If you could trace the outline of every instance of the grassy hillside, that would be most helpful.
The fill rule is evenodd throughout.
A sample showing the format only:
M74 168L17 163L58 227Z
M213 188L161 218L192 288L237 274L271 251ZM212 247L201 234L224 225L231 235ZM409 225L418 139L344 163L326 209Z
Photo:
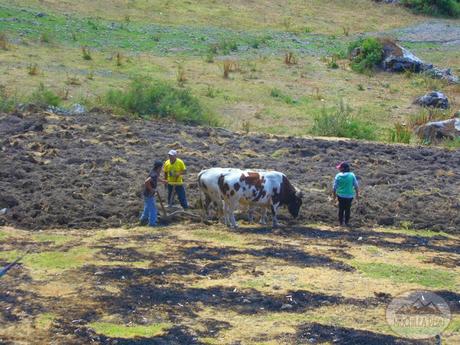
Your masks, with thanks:
M371 1L365 0L312 0L308 1L296 0L285 1L275 0L268 0L263 2L239 0L234 1L210 0L197 1L181 0L102 0L98 1L84 0L78 2L54 0L42 1L35 1L31 0L19 1L6 0L2 2L10 6L19 6L47 12L66 13L83 17L92 17L101 18L113 21L124 21L128 19L133 22L144 23L153 23L164 25L208 26L241 30L285 30L303 31L307 28L313 32L329 34L342 34L342 27L347 28L352 32L375 31L399 27L420 21L407 10L389 6L380 6Z
M460 91L459 86L451 86L419 76L381 73L371 76L357 74L350 69L348 61L336 57L342 55L349 41L355 38L357 33L396 29L426 20L399 7L379 5L371 1L292 1L287 3L279 1L257 2L235 1L83 1L77 5L69 1L3 1L0 5L0 32L4 33L5 50L0 50L1 85L6 96L25 99L42 83L64 99L64 105L79 102L100 106L108 89L126 87L132 77L150 78L168 81L190 89L206 107L216 114L223 126L236 130L301 135L310 133L313 117L324 111L329 112L342 101L351 107L353 116L363 121L371 122L379 139L387 139L387 130L396 122L410 122L410 118L422 111L411 103L415 97L433 89L443 89L454 103L453 109L440 117L447 117L459 107ZM442 67L452 67L454 73L459 73L458 47L436 43L416 42L408 45L420 57ZM293 64L284 64L285 56L289 51L294 55ZM224 78L224 64L230 67L229 78ZM82 47L87 47L89 54L83 56ZM450 22L458 26L459 20Z

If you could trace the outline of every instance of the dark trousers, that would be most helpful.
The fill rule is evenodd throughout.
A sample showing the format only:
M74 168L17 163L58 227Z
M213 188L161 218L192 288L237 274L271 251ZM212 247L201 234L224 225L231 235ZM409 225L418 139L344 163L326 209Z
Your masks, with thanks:
M170 206L173 205L174 201L174 197L176 194L178 198L181 205L184 209L188 209L188 205L186 197L185 189L183 185L172 185L168 184L168 203ZM175 193L172 192L174 191Z
M338 216L340 224L344 224L344 222L347 226L349 224L351 209L353 198L346 198L338 197L339 207L338 212Z

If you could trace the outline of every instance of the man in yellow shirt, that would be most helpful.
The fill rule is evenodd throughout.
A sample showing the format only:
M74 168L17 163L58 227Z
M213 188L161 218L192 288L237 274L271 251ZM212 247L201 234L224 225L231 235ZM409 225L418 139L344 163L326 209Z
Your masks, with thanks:
M183 183L183 175L186 171L186 167L184 163L181 159L177 158L177 152L174 150L169 150L168 155L169 159L164 163L163 167L165 180L167 181L168 193L168 204L170 207L173 205L174 197L174 190L177 195L180 203L183 208L187 210L188 206L185 190Z

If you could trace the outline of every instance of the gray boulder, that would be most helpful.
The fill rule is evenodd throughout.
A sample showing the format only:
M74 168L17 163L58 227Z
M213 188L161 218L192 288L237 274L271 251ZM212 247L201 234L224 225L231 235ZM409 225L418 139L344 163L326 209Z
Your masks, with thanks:
M445 80L450 83L456 84L460 83L459 77L452 74L451 69L443 69L436 67L431 64L424 62L408 50L404 48L391 39L385 38L380 38L379 40L383 46L383 58L381 66L385 71L392 72L400 72L411 71L417 73L425 73L433 78Z
M419 137L425 141L430 142L438 142L444 139L455 139L460 136L460 118L449 119L449 120L429 122L421 126L416 129L416 133Z
M434 108L447 109L449 106L449 102L447 96L441 92L436 91L432 91L416 99L414 103L424 107L430 107Z
M433 65L427 65L420 59L413 54L408 50L399 45L391 39L382 38L380 41L383 46L383 53L382 68L387 71L392 72L403 72L407 70L418 73L424 70L428 67Z

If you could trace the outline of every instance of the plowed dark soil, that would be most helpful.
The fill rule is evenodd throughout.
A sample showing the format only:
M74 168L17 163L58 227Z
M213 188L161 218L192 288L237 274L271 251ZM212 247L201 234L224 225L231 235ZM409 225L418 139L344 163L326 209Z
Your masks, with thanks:
M353 221L355 225L399 225L402 221L407 226L454 232L460 228L460 152L428 147L394 146L375 143L343 140L336 141L307 138L281 137L264 134L245 135L224 130L181 125L164 121L147 121L131 118L116 117L101 113L92 113L75 116L59 116L39 110L32 110L26 113L0 114L0 209L6 208L6 214L0 216L0 223L28 229L41 229L55 227L102 228L136 223L142 206L141 185L155 158L165 159L169 149L176 148L188 167L187 182L187 193L192 205L198 205L199 196L195 174L202 169L216 166L229 167L274 169L285 173L294 185L306 192L299 219L293 220L286 215L283 223L308 222L335 222L336 209L328 198L337 161L349 160L361 183L363 194L360 204L354 206Z

